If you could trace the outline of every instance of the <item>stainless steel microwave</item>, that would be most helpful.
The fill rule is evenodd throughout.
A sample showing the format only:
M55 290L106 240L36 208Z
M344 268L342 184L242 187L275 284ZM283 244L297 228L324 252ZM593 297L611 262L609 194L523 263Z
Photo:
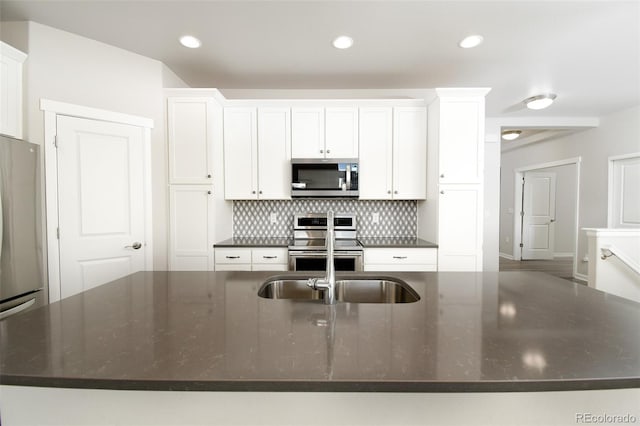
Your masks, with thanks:
M358 187L358 159L291 159L292 174L291 195L294 198L358 198L359 194Z

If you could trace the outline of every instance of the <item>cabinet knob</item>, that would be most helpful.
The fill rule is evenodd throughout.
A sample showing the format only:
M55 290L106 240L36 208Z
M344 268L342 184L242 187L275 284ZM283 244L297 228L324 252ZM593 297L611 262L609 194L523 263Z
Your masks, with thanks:
M320 152L321 153L323 153L325 151L321 149Z
M327 148L326 153L330 153L330 150L328 149Z
M211 174L208 174L207 177L208 178L210 179L212 176Z
M440 194L445 194L445 192L446 191L442 190L441 189Z
M259 193L260 194L264 193L260 190Z
M211 191L207 191L207 195L208 193L209 195L213 193Z
M396 190L395 189L394 194L398 194L398 191Z
M255 189L253 192L252 190L252 194L256 194L256 193Z
M391 194L391 190L389 190L388 189L387 194Z

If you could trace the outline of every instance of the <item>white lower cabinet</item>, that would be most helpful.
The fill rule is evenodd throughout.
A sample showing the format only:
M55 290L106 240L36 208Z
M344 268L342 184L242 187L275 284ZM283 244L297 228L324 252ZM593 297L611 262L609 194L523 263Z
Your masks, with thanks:
M482 270L482 218L481 213L482 193L480 185L440 185L438 210L439 222L439 242L438 271L477 271Z
M185 270L213 270L214 264L213 258L214 228L212 187L207 185L170 185L170 214L169 269L174 271Z
M364 248L364 271L403 271L407 272L418 271L436 271L438 263L438 248Z
M215 267L216 271L288 271L288 248L270 247L266 248L260 247L217 247L215 250Z
M252 271L284 271L288 270L288 248L252 248Z

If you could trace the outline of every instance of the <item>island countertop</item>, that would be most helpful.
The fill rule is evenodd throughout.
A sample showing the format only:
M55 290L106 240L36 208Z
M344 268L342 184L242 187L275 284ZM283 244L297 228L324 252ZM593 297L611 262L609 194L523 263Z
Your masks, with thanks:
M640 304L541 273L519 272L483 273L387 273L407 281L422 298L416 303L372 304L339 303L332 307L316 302L261 299L256 294L262 282L274 272L140 272L35 310L0 321L0 383L8 385L108 389L211 391L488 392L632 388L640 386L640 340L636 338L640 321Z

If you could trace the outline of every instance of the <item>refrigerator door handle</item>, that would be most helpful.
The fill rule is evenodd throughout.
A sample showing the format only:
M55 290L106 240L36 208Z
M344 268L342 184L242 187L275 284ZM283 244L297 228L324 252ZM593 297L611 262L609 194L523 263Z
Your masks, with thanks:
M35 297L31 299L30 299L23 303L5 311L1 312L0 313L0 320L1 320L7 317L18 313L29 308L30 307L35 303L36 298Z

